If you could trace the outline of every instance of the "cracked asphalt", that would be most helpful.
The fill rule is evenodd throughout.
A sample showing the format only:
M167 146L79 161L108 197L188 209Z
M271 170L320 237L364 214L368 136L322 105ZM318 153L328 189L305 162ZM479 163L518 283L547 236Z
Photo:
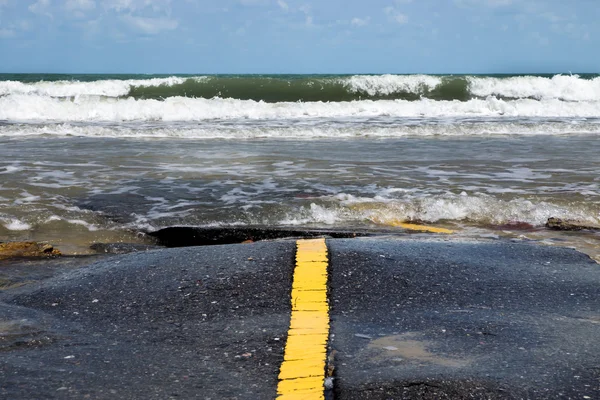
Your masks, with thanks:
M600 398L600 265L575 250L502 240L473 242L416 238L363 238L359 239L327 239L330 261L329 293L331 325L329 348L334 367L334 399L425 399ZM278 370L282 361L290 313L290 293L294 264L295 240L246 244L164 249L95 258L87 266L66 269L35 283L0 291L0 398L13 399L193 399L270 399L276 396Z

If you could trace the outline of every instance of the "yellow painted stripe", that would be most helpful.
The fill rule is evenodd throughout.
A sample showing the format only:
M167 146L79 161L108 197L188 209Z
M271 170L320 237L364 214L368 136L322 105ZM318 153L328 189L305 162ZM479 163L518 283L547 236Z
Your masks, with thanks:
M291 295L292 312L283 362L280 368L278 390L278 399L288 400L305 399L324 399L324 383L327 353L327 344L329 332L329 307L327 297L328 263L325 239L313 239L297 241L296 264L294 274Z
M395 219L390 220L386 220L374 219L375 222L382 224L391 226L398 227L409 230L419 231L435 233L451 234L455 231L443 228L424 225L408 223Z
M421 231L436 233L440 233L451 234L455 232L453 231L448 229L437 227L422 225L406 223L398 223L396 226L406 229L410 230Z

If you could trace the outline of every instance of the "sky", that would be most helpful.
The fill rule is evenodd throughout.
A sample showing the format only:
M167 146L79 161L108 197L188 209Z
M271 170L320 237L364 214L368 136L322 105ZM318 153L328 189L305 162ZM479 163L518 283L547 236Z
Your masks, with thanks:
M560 73L579 72L600 73L600 0L251 0L0 0L0 72L105 73L454 73Z

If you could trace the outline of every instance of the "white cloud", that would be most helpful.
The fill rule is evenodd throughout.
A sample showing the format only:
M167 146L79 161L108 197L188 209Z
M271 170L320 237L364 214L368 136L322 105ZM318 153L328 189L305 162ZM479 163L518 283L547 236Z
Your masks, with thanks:
M281 0L277 0L277 4L278 4L280 8L287 11L289 8L288 4L285 1Z
M454 3L458 6L462 7L483 6L491 7L492 8L508 6L513 4L513 0L454 0Z
M163 31L175 30L178 26L178 21L170 18L165 18L161 17L157 18L151 18L135 16L127 14L120 18L134 30L150 35L158 34Z
M351 20L351 24L356 26L361 27L367 25L368 25L369 21L370 21L370 17L362 18L363 19L356 17Z
M389 7L384 8L384 12L394 21L399 24L406 24L408 21L408 16L400 12L396 9L393 7L389 6Z
M306 13L304 14L309 14L311 10L310 6L306 5L304 5L300 7L297 9L301 12Z
M404 24L408 22L408 18L405 14L399 13L398 13L394 15L393 18L396 22L400 24Z
M536 41L539 45L543 46L547 46L550 44L550 40L545 36L544 36L540 33L536 31L531 33L531 36L535 42Z
M15 36L15 31L11 29L6 29L0 28L0 39L9 38L11 38Z
M134 1L132 0L111 0L106 2L105 3L105 7L109 9L113 9L117 11L117 12L121 11L132 10Z
M104 17L100 16L97 18L84 21L80 24L83 30L85 35L89 37L97 34L102 31L101 30L101 23L103 18Z
M513 2L513 0L486 0L485 2L487 6L492 7L497 7L508 6L512 4Z
M28 31L32 29L32 25L30 21L26 20L18 20L15 25L19 30L24 31Z
M305 21L304 25L307 27L315 27L310 5L305 4L298 8L298 12L303 13L305 17Z
M246 6L264 6L268 4L270 2L267 0L239 0L239 3Z
M96 5L94 0L67 0L65 4L65 8L69 11L88 11L94 9L95 9Z
M48 17L52 18L52 14L48 12L49 5L50 7L51 1L49 0L37 0L35 3L31 4L28 8L29 11L35 14L44 15L48 16Z
M19 33L29 31L32 27L30 22L27 20L20 19L22 20L16 20L8 24L4 24L4 27L2 27L2 22L0 19L0 39L12 38L17 36Z
M576 12L569 7L561 8L555 5L550 5L535 1L528 1L520 3L514 2L514 6L520 8L519 13L515 14L513 18L517 23L518 29L525 32L535 30L530 36L541 45L545 46L550 44L552 39L556 34L573 38L571 39L580 40L588 31L588 26L580 20Z
M73 17L82 19L86 17L86 13L96 8L96 4L94 0L67 0L65 4L65 8Z
M551 12L545 12L540 15L540 16L548 21L552 23L555 23L560 21L564 19L563 18L558 16L555 14Z
M105 8L114 10L118 12L125 11L134 11L149 8L156 12L166 10L170 10L171 0L106 0L102 3L104 3Z
M103 5L105 10L111 10L119 14L118 18L126 25L129 30L146 35L155 35L163 32L175 30L179 27L179 22L176 18L171 18L171 4L172 0L104 0L98 3ZM90 31L98 30L99 22L94 25L89 26ZM124 38L128 36L122 32L117 33Z
M1 10L8 5L8 0L0 0L0 16L1 16L3 11ZM1 24L1 20L0 22Z

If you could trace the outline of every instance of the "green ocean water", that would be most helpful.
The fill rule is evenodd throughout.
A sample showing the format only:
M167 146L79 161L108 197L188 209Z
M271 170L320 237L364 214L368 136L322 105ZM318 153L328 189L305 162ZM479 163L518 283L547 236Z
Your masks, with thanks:
M177 75L106 74L0 74L0 81L11 81L25 84L48 83L66 84L75 82L84 83L115 82L131 82L128 89L118 94L119 97L129 97L137 99L163 99L177 96L208 99L217 97L270 102L311 102L315 101L332 102L363 100L405 100L414 101L422 99L466 101L491 95L502 99L533 98L544 97L534 93L520 95L517 89L509 93L498 91L489 93L473 91L473 87L488 82L492 85L507 85L511 82L525 82L529 80L531 85L542 84L547 81L567 80L574 77L580 81L594 82L600 75L596 74L533 74L529 75L507 74L477 75L223 75ZM165 80L158 85L150 82L159 80Z

